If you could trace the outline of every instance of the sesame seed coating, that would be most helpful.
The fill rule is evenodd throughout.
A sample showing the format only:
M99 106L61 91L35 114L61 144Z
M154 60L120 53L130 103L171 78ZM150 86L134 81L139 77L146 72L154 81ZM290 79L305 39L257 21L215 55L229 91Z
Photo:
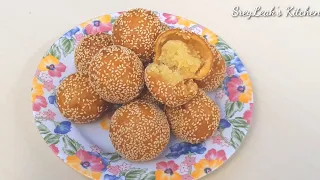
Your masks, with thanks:
M98 34L93 34L89 35L83 39L77 47L75 51L75 61L76 69L81 72L83 73L87 73L92 59L102 48L113 44L112 40L111 35L104 33L96 33Z
M118 45L124 46L132 50L140 57L142 61L151 61L154 54L154 44L156 39L162 30L162 25L160 20L152 11L139 8L133 9L121 14L114 24L113 29L113 39L115 44Z
M169 121L170 126L175 136L180 139L187 142L195 144L201 142L205 140L209 137L213 135L213 133L217 130L220 120L220 111L218 106L206 95L204 91L199 90L199 94L194 98L187 103L181 106L177 107L170 107L166 106L165 111Z
M149 91L147 88L144 88L144 89L141 94L137 97L138 100L142 100L156 105L162 109L163 109L164 105L160 102L157 100L156 99Z
M198 87L196 83L194 83L192 79L182 81L175 85L165 81L162 76L153 72L149 72L147 68L145 71L145 79L146 85L149 91L156 100L168 106L173 107L182 105L186 103L190 100L197 95L198 89Z
M111 121L110 130L110 137L113 145L118 152L126 159L132 161L147 161L156 158L164 149L167 145L169 141L170 137L170 128L165 113L161 110L155 105L144 101L135 101L121 107L117 110L112 117Z
M94 92L93 88L89 84L88 77L85 75L78 72L69 76L61 82L58 88L56 93L57 97L57 104L59 109L63 116L72 121L76 123L88 123L94 121L103 114L108 107L108 103L103 100L98 94Z
M211 69L209 73L204 79L200 80L196 80L196 82L200 88L206 91L212 91L218 88L222 83L225 77L226 69L226 64L224 59L222 56L214 46L211 46L213 55L213 63Z
M121 46L113 45L104 48L94 57L89 68L89 76L90 84L97 93L106 101L112 103L120 104L128 102L132 100L138 96L142 90L144 86L143 69L143 64L135 53L129 49Z

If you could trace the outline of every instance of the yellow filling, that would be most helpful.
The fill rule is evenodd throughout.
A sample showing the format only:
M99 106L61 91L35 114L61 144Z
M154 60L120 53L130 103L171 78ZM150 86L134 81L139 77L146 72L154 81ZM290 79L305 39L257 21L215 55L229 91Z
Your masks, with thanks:
M178 40L168 40L163 46L161 50L161 54L158 60L161 64L150 64L148 70L156 73L162 76L164 80L171 83L175 85L176 84L185 79L189 79L195 77L196 72L202 67L203 61L200 56L198 51L196 51L193 47L188 45L182 41Z

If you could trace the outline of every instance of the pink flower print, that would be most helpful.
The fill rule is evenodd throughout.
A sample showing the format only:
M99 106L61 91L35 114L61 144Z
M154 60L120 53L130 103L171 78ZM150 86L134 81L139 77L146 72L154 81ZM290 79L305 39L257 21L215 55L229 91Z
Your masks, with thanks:
M77 157L81 160L81 164L83 168L89 168L89 166L92 171L99 172L103 170L104 166L102 163L101 158L99 158L93 155L91 155L87 152L86 151L81 149L74 155Z
M201 26L195 25L194 27L193 25L190 29L190 31L194 32L194 33L202 35L201 34L203 28Z
M112 30L112 25L109 21L109 23L103 23L99 20L94 20L92 23L88 24L85 28L85 32L88 34L96 34L100 32L107 32Z
M225 89L230 101L234 102L239 101L243 103L247 103L252 100L252 87L248 74L243 74L238 77L234 75L231 77L227 77L227 79Z
M37 69L35 75L38 76L40 75L40 71L38 70Z
M191 175L187 174L183 175L182 176L182 180L193 180L193 177Z
M221 145L222 144L222 140L223 140L221 136L219 134L218 136L214 136L212 137L214 145L215 144Z
M39 77L42 82L52 82L53 81L51 77L45 72L41 72L38 77Z
M47 107L47 103L46 99L42 96L36 96L34 101L33 104L33 111L40 111L41 108L45 108Z
M234 76L235 72L235 67L233 66L229 66L229 68L228 66L226 70L227 76L232 77L233 74Z
M170 14L164 13L163 14L164 18L165 16L165 22L168 24L176 24L178 22L178 18L175 16Z
M58 155L59 151L59 149L54 145L56 144L52 144L49 146L52 151L53 151L55 155Z
M186 164L182 163L179 168L179 171L182 173L188 173L189 172L189 168Z
M172 161L165 162L163 161L156 164L156 168L159 170L163 170L164 171L168 169L171 169L173 173L174 172L176 171L180 168L179 167L175 162L171 160Z
M81 40L85 38L84 34L80 33L76 34L75 33L76 44L78 44L82 41Z
M53 88L54 90L56 86L54 86L52 81L47 81L45 82L43 87L49 91L53 90Z
M92 153L93 152L95 152L99 154L102 152L101 148L96 145L95 145L91 146Z
M120 166L118 165L114 166L110 166L108 169L108 171L114 175L116 175L116 177L119 173L120 175Z
M218 99L222 99L225 95L224 91L221 89L220 89L216 91L216 93L215 97Z
M45 119L52 120L54 120L54 118L56 115L54 112L49 109L49 110L44 112L43 114L44 114Z
M196 162L195 163L196 158L194 157L186 156L184 161L182 163L187 165L188 166L193 166Z
M126 171L130 169L132 165L130 164L128 164L124 162L121 166L120 164L120 170L122 171Z
M62 63L59 62L57 65L54 65L52 64L46 68L50 69L48 70L48 74L53 77L61 77L63 71L64 73L66 69L66 66Z
M205 158L210 161L211 160L220 160L225 161L227 159L226 156L225 151L223 150L216 151L215 149L212 149L210 150L206 153Z
M250 109L244 112L244 114L243 119L248 123L246 124L250 124L252 119L253 104L254 103L250 103Z

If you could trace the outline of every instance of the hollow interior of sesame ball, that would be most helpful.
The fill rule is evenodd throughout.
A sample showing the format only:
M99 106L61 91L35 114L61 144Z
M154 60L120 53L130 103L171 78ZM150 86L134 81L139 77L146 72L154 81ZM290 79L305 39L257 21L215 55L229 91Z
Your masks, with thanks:
M161 53L157 60L158 63L152 63L148 69L148 70L156 73L162 76L166 81L171 83L175 85L185 79L191 79L197 76L198 72L204 64L205 60L200 56L200 52L195 49L193 44L187 44L180 40L169 40L163 45L161 49Z

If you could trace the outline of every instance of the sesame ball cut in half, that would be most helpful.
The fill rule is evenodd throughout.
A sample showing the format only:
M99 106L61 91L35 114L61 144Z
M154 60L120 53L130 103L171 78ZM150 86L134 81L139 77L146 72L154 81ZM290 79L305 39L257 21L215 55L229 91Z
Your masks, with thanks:
M103 48L94 58L91 63L89 70L89 76L90 84L97 93L106 101L112 103L119 104L126 103L132 100L138 96L142 90L144 86L143 69L143 64L135 53L129 49L121 46L114 45Z
M165 111L169 121L170 126L174 134L177 138L190 143L195 144L204 141L209 137L213 135L213 133L217 130L220 120L220 111L218 106L206 95L204 91L200 90L199 91L198 95L187 103L181 106L175 107L170 107L166 106Z
M213 46L211 46L214 57L213 62L213 64L209 74L203 79L201 80L196 80L198 87L206 91L212 91L217 89L222 83L225 77L226 71L226 65L225 61L223 57L217 49Z
M179 106L184 104L194 97L195 97L198 91L198 87L194 80L200 80L209 74L212 64L213 54L209 45L201 36L191 32L178 29L171 29L162 33L158 38L155 45L155 55L154 62L148 65L145 71L145 77L146 85L151 93L157 100L166 105L172 107Z
M103 48L113 44L112 41L111 35L109 35L105 33L96 33L98 34L93 34L89 35L83 39L77 47L75 51L75 61L76 69L81 72L83 73L87 73L89 68L89 66L93 57Z
M117 152L121 153L121 156L128 160L133 161L146 161L151 160L159 156L164 149L167 145L169 141L170 137L170 128L165 113L161 110L155 105L144 101L135 101L125 105L121 107L116 111L112 117L111 121L110 130L110 135L111 141Z
M113 26L113 39L115 44L118 45L124 46L132 50L140 57L143 62L151 61L154 54L154 44L156 39L161 32L163 27L159 18L152 11L144 9L138 8L137 9L133 9L126 12L120 15Z
M102 115L107 109L109 104L102 99L93 89L89 84L88 76L78 72L69 76L61 82L58 88L56 93L57 97L57 104L59 109L63 116L75 123L88 123L94 121Z

